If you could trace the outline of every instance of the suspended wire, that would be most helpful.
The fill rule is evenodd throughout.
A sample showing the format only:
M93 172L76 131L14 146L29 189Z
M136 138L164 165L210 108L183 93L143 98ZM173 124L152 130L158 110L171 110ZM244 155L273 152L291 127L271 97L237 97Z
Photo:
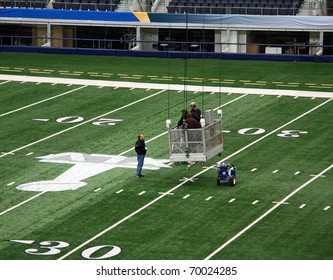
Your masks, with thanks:
M222 40L222 13L220 16L221 21L220 24L220 34L219 51L219 83L219 108L221 105L221 96L222 78L222 47L223 49Z
M168 37L168 69L168 79L171 79L170 77L171 77L170 56L170 45L171 35L170 26L171 24L169 22ZM167 119L170 119L170 80L169 80L168 84L168 88L167 93L168 91L167 97L168 101L167 102L168 104Z
M189 38L188 27L188 8L189 10L188 0L186 0L186 4L185 23L185 32L185 50L184 69L184 108L188 107L187 106L187 84L188 66L188 42Z
M202 99L202 112L204 112L204 98L205 80L205 48L204 50L205 42L205 14L203 14L203 25L202 42L202 50L201 48L202 54L202 91L201 95Z

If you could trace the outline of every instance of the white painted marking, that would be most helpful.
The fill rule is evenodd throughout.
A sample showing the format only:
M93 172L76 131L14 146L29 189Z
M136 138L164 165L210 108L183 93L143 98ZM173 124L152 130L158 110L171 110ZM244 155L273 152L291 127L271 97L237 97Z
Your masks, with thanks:
M79 245L58 259L58 260L65 259L70 255L98 238L111 230L144 210L166 196L166 194L163 194L143 206L122 219L118 221L89 239ZM219 162L223 162L233 157L266 138L287 126L293 123L314 111L323 106L332 100L332 97L313 108L295 118L261 137L226 157ZM277 204L253 222L232 238L230 239L211 254L204 259L209 259L240 236L258 222L282 204ZM315 177L287 196L284 200L288 199L301 189L317 178ZM184 181L169 190L167 193L173 192L182 186L187 182ZM195 174L192 178L199 176L210 169L202 169L201 171ZM321 172L321 174L325 173L333 167L333 163L331 166ZM212 169L216 167L211 166Z
M224 130L221 132L226 133L230 133L232 131L228 130Z
M33 119L34 121L38 121L45 122L49 121L49 119Z
M303 204L298 207L301 209L303 209L306 205L307 204Z
M32 244L36 241L34 240L11 240L9 241L23 244Z
M211 167L202 166L203 169L210 169Z
M229 203L231 203L235 201L237 199L233 198L230 200L229 199Z
M264 97L266 95L263 94L261 95L260 96L260 97Z
M299 96L295 96L294 99L297 99L298 97Z
M298 171L293 174L296 175L297 175L301 173L302 172Z
M317 176L317 174L310 174L311 177L313 177ZM323 177L323 178L327 176L323 175L319 176L322 177Z
M257 204L259 201L260 200L256 200L252 202L253 205Z
M184 178L178 180L181 182L196 182L194 181L199 179L194 177L195 178L191 177L193 178L182 177Z
M97 192L101 190L101 188L98 188L93 191L96 192Z
M116 194L118 194L124 191L122 190L124 189L121 189L117 191Z
M120 87L114 87L115 90L119 88Z
M131 88L128 90L132 91L136 88Z
M33 152L29 152L31 153L27 153L26 156L29 156L33 154Z
M8 183L7 186L10 186L15 184L14 180L13 182Z
M11 82L10 80L6 80L8 81L4 81L0 83L0 85L1 85Z
M296 85L288 85L278 84L275 86L284 87L299 87Z
M242 95L226 103L224 103L224 104L213 109L213 111L215 111L228 105L236 101L238 101L238 100L247 96L247 94L243 95Z
M132 77L124 76L119 77L122 79L137 79L138 80L142 78L138 77Z
M275 170L271 173L276 173L280 170Z
M151 89L152 88L148 88L147 90L146 88L146 91L150 91Z
M88 86L86 85L78 88L74 89L71 90L60 94L43 100L36 102L26 106L24 106L20 108L4 113L0 115L0 117L2 117L6 115L12 114L12 113L20 111L33 106L40 104L53 99L66 95L71 93L82 89Z
M146 191L143 191L138 194L140 196L146 193Z
M327 206L322 210L326 211L331 208L331 206Z
M210 196L208 197L204 200L208 201L212 199L213 197L214 196Z
M230 92L226 95L231 95L233 93Z
M53 86L57 85L57 83L52 83L51 86Z
M184 196L183 199L186 199L191 196L188 194Z
M318 176L319 177L314 177L312 178L308 181L292 192L283 199L277 204L272 207L268 210L262 215L247 226L242 230L235 235L226 242L224 243L218 248L204 259L205 260L211 259L214 256L242 235L254 226L271 213L280 206L281 206L283 202L287 201L289 199L301 190L318 178L320 177ZM330 165L330 166L325 169L321 172L320 171L320 175L325 173L329 171L329 170L333 168L333 164Z
M169 81L172 79L168 78L149 78L152 80L156 80Z
M311 100L317 99L316 98L316 97L312 97Z
M86 124L99 119L106 116L124 109L141 102L148 99L156 96L160 94L166 90L162 90L155 93L145 97L141 99L139 99L133 102L118 108L111 111L98 116L68 128L46 137L38 140L29 144L22 146L11 151L11 153L21 150L39 143L64 133ZM0 155L0 158L6 156L4 155ZM6 115L5 114L1 115L0 116L0 117L4 115ZM76 89L72 91L79 90L77 89ZM80 87L82 88L86 87L85 85L84 87ZM167 132L168 131L164 132L167 133Z
M104 86L100 86L97 88L101 89L105 87Z
M281 202L281 201L278 202L276 201L271 202L274 204L283 204L287 205L290 203L288 202L284 202L286 201Z
M167 84L149 83L127 82L117 81L93 80L85 79L63 78L47 77L27 76L0 74L0 80L7 80L21 82L19 81L36 82L51 83L80 85L97 86L104 85L110 87L121 87L128 88L133 87L143 89L151 88L159 90L165 89L166 85ZM205 92L213 91L218 92L223 91L223 93L250 94L254 94L256 95L264 93L266 95L271 95L294 96L298 96L322 98L332 98L332 92L309 91L305 91L289 89L285 90L273 89L266 89L264 90L256 88L248 88L226 87L205 86ZM202 92L203 90L202 86L188 85L186 87L188 91L197 91ZM171 90L179 90L184 88L184 85L178 84L169 84L168 87Z
M37 195L33 196L26 200L12 207L7 209L4 211L0 213L0 217L1 216L21 206L25 204L30 201L31 201L40 196L44 194L46 192L43 192L39 193Z
M64 259L68 256L75 252L87 244L88 244L100 236L109 231L120 224L121 224L142 211L159 200L163 198L166 194L165 194L151 201L142 207L131 213L131 214L115 223L92 238L83 243L72 250L65 255L64 255L59 259ZM239 150L225 158L221 160L224 161L238 154L259 142L260 141L271 135L282 128L290 124L319 108L332 100L330 99L317 106L287 123L262 137L256 140L245 146ZM43 192L19 204L12 208L0 213L0 216L8 212L13 209L18 207L35 198L41 195L46 192ZM169 192L173 191L184 185L185 182L183 182L169 190ZM198 176L204 173L210 169L206 169L199 172L194 176ZM40 141L32 143L32 145L40 142ZM19 148L22 149L27 146ZM51 137L47 137L48 140ZM45 138L41 140L46 140ZM19 79L20 77L15 78ZM167 133L165 132L163 135ZM274 209L275 205L272 209ZM129 149L132 150L134 149Z
M277 98L281 98L281 95L278 95Z
M174 195L174 193L170 193L159 192L157 193L162 195L163 194L171 195Z
M257 168L254 168L250 171L253 172L257 170Z
M1 157L9 155L15 155L15 153L11 152L1 152L1 156L0 157Z

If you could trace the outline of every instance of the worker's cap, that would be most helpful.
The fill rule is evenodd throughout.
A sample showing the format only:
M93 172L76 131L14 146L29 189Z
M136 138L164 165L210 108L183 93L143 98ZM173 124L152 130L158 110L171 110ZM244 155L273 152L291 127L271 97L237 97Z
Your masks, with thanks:
M191 106L196 106L196 103L195 102L191 102L190 106L193 107Z

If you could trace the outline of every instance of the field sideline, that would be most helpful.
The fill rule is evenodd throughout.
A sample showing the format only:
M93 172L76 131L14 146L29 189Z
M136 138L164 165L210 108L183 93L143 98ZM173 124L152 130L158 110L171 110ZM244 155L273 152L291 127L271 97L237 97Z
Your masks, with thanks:
M116 168L99 172L98 167L93 164L86 171L78 169L75 177L66 178L68 184L80 182L77 188L60 191L43 190L44 184L39 191L28 191L23 188L62 178L77 164L93 156L107 157L111 155L129 160L134 157L133 146L137 133L143 132L146 136L149 158L156 160L169 159L165 121L168 112L174 125L177 121L183 101L184 85L114 81L16 75L0 75L0 102L5 105L0 110L1 140L0 151L0 165L2 172L0 179L1 202L0 207L0 255L2 260L110 259L117 260L222 260L332 260L332 195L332 103L333 91L290 90L186 85L189 100L216 110L222 107L225 150L222 156L212 159L203 165L197 164L187 171L185 165L162 167L157 170L145 170L145 178L139 180L134 177L135 160L130 168ZM218 161L231 161L238 167L240 178L235 187L215 185L216 172L212 164ZM57 163L48 160L51 155L62 157ZM95 168L97 173L88 176Z

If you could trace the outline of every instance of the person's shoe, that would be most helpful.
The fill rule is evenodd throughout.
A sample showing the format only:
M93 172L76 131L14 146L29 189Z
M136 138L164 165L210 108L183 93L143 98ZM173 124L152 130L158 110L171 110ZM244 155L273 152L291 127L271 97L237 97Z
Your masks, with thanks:
M144 177L144 175L140 174L142 175L139 175L140 178Z
M191 167L191 166L195 164L195 162L189 162L187 168L188 171Z

